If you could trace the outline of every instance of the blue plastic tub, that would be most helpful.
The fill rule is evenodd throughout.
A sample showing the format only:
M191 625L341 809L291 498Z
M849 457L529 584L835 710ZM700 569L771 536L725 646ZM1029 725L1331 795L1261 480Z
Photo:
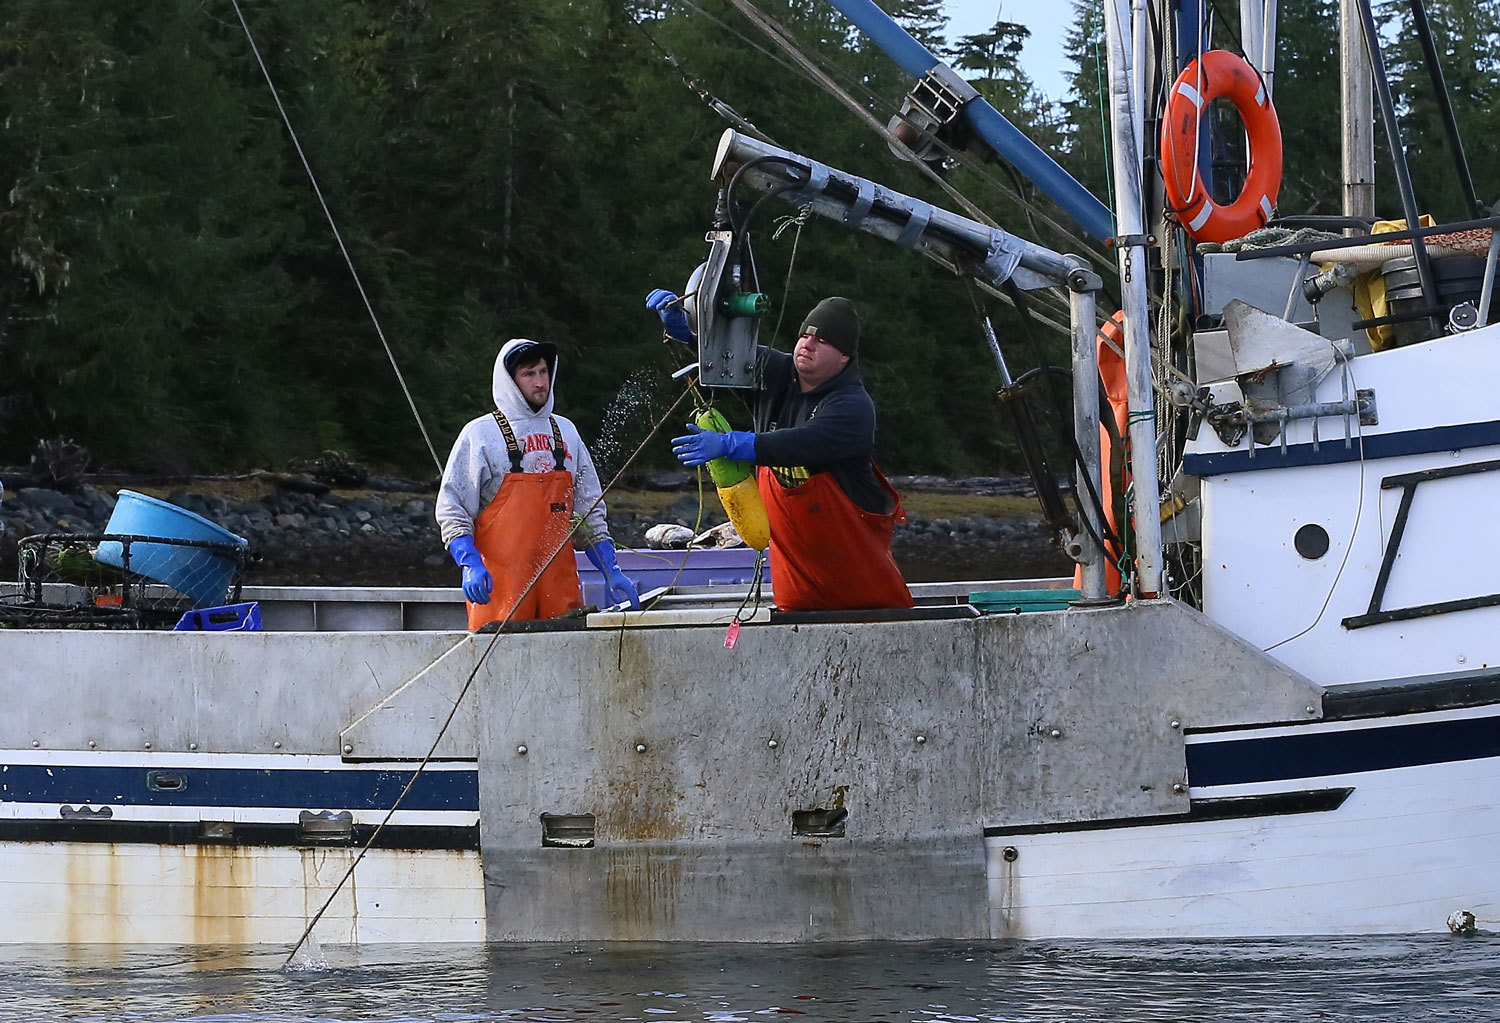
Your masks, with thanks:
M177 589L200 607L223 604L238 567L233 557L206 548L163 544L131 543L129 571ZM207 541L248 547L248 541L201 516L165 501L129 490L121 490L114 510L105 528L105 534L158 537L165 539ZM97 562L124 569L123 544L109 541L100 544L95 556Z

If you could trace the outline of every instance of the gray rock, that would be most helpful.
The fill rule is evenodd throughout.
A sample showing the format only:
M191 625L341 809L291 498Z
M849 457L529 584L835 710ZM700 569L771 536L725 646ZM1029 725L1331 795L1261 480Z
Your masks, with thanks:
M22 488L17 493L17 500L25 508L37 511L46 510L58 515L72 514L76 506L72 498L67 495L43 488Z
M170 503L193 513L210 519L214 517L207 501L200 496L177 492L173 492L168 499Z
M643 488L649 490L673 490L680 489L692 483L694 478L692 473L680 469L649 473L642 480Z

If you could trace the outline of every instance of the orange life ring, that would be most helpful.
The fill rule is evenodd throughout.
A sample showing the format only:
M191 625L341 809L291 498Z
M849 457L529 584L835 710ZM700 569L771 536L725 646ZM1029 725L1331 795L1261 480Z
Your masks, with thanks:
M1210 50L1191 63L1173 83L1161 127L1160 158L1167 200L1192 239L1209 242L1227 242L1265 225L1272 215L1279 194L1283 165L1282 141L1278 118L1259 74L1239 55L1223 50ZM1223 207L1212 201L1201 179L1198 164L1199 128L1208 106L1221 97L1233 102L1249 139L1250 165L1242 191L1233 203Z

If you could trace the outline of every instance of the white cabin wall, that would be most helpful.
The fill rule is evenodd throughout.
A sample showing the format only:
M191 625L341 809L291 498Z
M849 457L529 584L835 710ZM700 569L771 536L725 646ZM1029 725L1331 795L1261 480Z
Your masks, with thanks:
M1500 608L1483 608L1349 630L1341 621L1367 612L1401 497L1401 488L1381 489L1383 478L1500 459L1500 446L1446 450L1325 465L1276 468L1280 445L1256 446L1254 470L1202 477L1204 607L1210 618L1323 685L1478 669L1500 663ZM1491 382L1500 378L1500 326L1353 359L1347 373L1337 368L1318 387L1317 400L1337 401L1356 388L1374 389L1379 423L1359 429L1356 439L1403 432L1419 440L1426 429L1500 420ZM1500 471L1420 483L1381 606L1389 609L1500 593ZM1297 529L1310 521L1327 529L1330 550L1316 561L1303 558L1292 545ZM1217 454L1230 451L1206 425L1189 448L1190 454ZM1342 419L1320 420L1320 445L1344 446ZM1288 444L1307 444L1312 438L1311 422L1299 421L1288 428ZM1232 384L1216 386L1216 401L1238 397Z

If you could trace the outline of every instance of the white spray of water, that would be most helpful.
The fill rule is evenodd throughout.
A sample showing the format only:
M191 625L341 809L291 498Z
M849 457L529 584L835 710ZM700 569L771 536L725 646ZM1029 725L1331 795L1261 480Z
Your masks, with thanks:
M634 371L628 376L606 408L601 420L600 434L589 447L601 481L608 481L616 474L630 452L638 444L667 404L665 395L668 384L660 370L642 367Z
M325 972L331 969L330 965L314 935L309 933L299 949L282 967L283 972L291 973L310 972Z

